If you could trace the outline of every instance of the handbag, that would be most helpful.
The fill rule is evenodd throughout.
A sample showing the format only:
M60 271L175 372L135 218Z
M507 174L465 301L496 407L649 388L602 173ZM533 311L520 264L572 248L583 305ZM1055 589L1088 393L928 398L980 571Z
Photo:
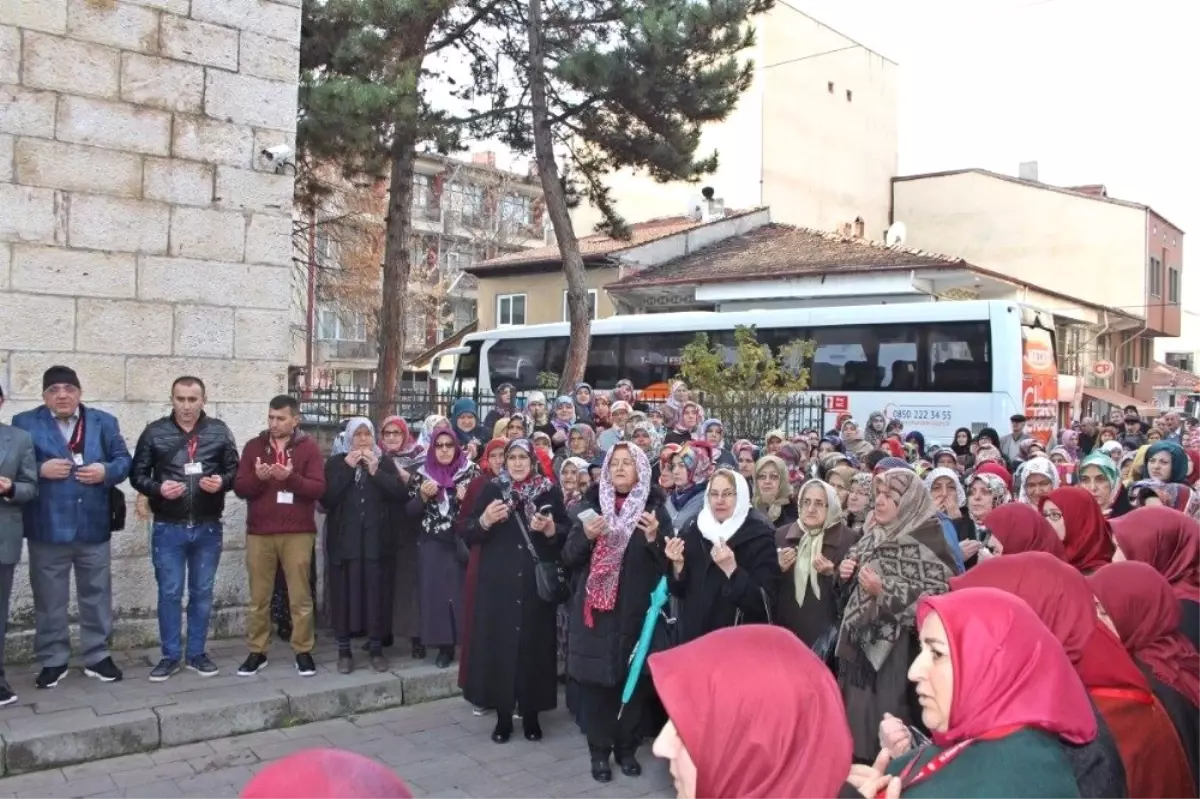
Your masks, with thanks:
M772 616L769 603L766 596L765 589L760 586L758 589L763 603L767 624L773 624ZM740 607L736 609L733 627L738 626L742 624L744 619L744 613Z
M534 571L538 598L549 604L557 605L567 601L570 595L570 590L566 572L559 560L549 561L540 558L533 544L522 518L518 512L514 511L512 515L516 522L525 540L526 546L534 561Z
M125 528L127 512L126 498L124 492L115 486L109 488L109 532L121 531Z

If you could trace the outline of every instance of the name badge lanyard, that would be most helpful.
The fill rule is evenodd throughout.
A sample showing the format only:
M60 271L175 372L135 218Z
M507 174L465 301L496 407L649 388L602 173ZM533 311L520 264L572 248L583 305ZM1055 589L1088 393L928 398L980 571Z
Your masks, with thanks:
M283 488L281 483L281 489L277 493L277 504L285 504L289 505L293 504L294 500L293 493ZM274 449L276 465L286 466L287 460L287 450L285 445Z
M195 458L198 448L198 436L193 436L189 438L187 446L188 456L188 463L196 463Z
M83 460L85 441L85 427L84 414L80 412L79 418L71 435L68 441L68 449L73 455L73 460L76 466L83 466Z
M955 759L964 750L976 742L994 740L1004 737L1020 729L1022 725L1009 725L973 738L962 741L937 754L914 774L910 774L920 756L916 756L902 771L899 776L904 790L931 777ZM881 791L877 796L882 797L886 791Z
M193 435L189 437L187 444L187 453L188 457L184 470L185 475L190 476L195 476L202 475L202 465L195 461L198 447L198 435Z

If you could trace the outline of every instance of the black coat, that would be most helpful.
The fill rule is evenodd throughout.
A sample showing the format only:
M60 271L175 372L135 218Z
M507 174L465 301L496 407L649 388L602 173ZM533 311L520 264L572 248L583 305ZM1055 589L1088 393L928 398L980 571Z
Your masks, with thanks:
M393 521L395 510L389 506L406 498L408 492L400 481L397 468L391 458L381 458L374 476L361 467L352 468L345 461L345 455L333 455L325 463L326 490L321 502L326 511L325 549L329 562L338 563L350 560L384 560L394 557L393 536L395 532ZM360 469L363 473L360 480L354 479Z
M581 524L575 522L562 553L563 565L579 574L577 587L569 603L570 616L567 667L569 676L581 683L606 687L618 687L624 684L630 656L638 640L650 603L650 595L666 573L668 564L664 553L665 539L672 534L671 520L663 505L666 497L655 486L648 497L645 512L655 514L659 526L655 541L648 543L642 531L635 529L622 558L615 607L610 611L592 610L593 626L586 626L584 619L587 581L590 575L595 541L588 540ZM589 508L600 514L599 485L591 485L581 501L579 509Z
M224 510L226 492L232 490L239 462L239 453L232 433L225 423L202 413L191 433L187 433L176 423L173 415L159 419L146 426L135 447L129 478L134 488L148 497L151 510L157 520L182 523L193 522L220 521ZM162 483L168 481L185 483L186 491L178 499L166 499L161 494ZM205 474L222 477L223 490L212 495L200 488L199 481ZM203 473L199 475L185 475L185 464L193 460L201 465ZM195 455L189 454L189 442L195 440Z
M555 709L557 700L556 621L557 606L543 601L537 595L534 561L515 517L519 513L540 560L558 560L570 526L559 487L553 485L534 500L535 506L551 505L557 533L550 538L529 528L522 502L518 500L512 516L484 531L479 518L489 503L503 498L500 483L493 481L484 486L462 531L467 544L479 545L479 561L471 630L471 660L463 695L476 706L495 708L502 712L512 711L519 701L522 713L537 713Z
M789 629L807 645L811 647L841 623L841 610L836 587L836 574L817 578L821 593L820 599L812 595L810 586L805 586L804 605L798 605L794 574L789 570L781 575L774 620L778 624ZM823 538L821 554L837 566L844 559L850 548L858 540L859 534L839 522L826 531ZM776 534L776 548L797 548L803 532L794 524L784 528L778 528Z
M669 583L672 594L679 599L677 627L679 643L684 643L714 630L736 625L740 610L742 623L767 623L775 603L780 574L774 528L762 513L752 509L741 526L726 543L733 551L737 566L729 578L711 559L712 544L700 534L698 519L688 523L682 532L684 543L684 567L678 578L671 570Z

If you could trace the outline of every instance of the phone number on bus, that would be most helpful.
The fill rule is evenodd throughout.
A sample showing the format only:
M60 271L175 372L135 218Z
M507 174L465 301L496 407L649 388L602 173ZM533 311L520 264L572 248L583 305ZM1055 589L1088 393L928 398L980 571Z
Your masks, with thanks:
M902 408L892 408L889 418L905 422L951 422L953 412L949 409L927 408Z

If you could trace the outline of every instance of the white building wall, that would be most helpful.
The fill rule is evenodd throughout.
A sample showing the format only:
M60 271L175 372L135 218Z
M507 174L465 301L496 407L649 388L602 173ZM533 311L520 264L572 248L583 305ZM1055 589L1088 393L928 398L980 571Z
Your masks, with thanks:
M8 398L4 417L40 404L42 371L57 362L77 369L85 402L116 414L131 451L145 423L169 412L169 385L178 375L195 374L208 384L209 412L230 424L240 444L264 427L267 400L284 389L289 353L292 176L274 174L256 155L261 149L295 139L300 0L8 0L0 3L0 378ZM130 511L127 529L112 537L115 647L156 645L156 585L149 557L147 525ZM214 591L213 634L238 634L247 594L244 561L244 506L229 495L225 548ZM7 644L10 659L29 656L33 613L26 568L19 568Z

